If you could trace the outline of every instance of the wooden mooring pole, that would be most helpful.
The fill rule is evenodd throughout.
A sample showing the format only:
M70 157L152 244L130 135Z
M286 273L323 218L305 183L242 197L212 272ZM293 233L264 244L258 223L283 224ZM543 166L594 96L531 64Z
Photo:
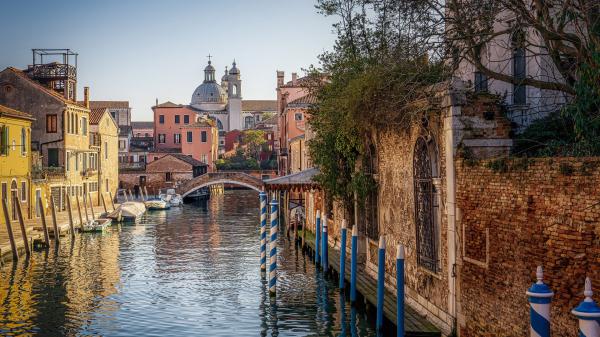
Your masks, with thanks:
M8 234L10 244L13 256L13 260L18 260L18 253L12 230L12 228L10 220L8 203L6 198L5 197L2 201L3 205L4 217Z
M54 238L56 243L58 244L60 243L60 239L59 237L60 235L57 222L55 205L54 202L52 195L50 198L51 212L53 223Z
M109 213L108 212L106 204L104 197L104 194L99 194L99 196L101 199L103 208L105 213Z
M75 236L75 231L73 218L72 213L71 202L70 197L67 192L66 190L65 192L65 197L67 205L68 214L70 229L71 233L71 237L74 238Z
M42 224L43 233L44 235L45 245L48 249L50 243L48 229L46 220L45 216L45 212L41 196L39 196L38 199L38 203Z
M76 197L77 207L80 223L80 228L82 232L84 228L84 224L82 216L80 204L79 198L78 194Z
M91 193L87 193L90 207L91 214L92 216L92 220L95 220L95 216L93 208L93 204L91 196Z
M17 211L17 214L21 232L26 254L28 256L30 256L31 252L30 248L25 225L22 213L22 209L18 198L15 194L14 200L13 201Z
M89 217L87 207L87 203L85 195L82 197L83 201L85 214L86 219L86 223L90 222L89 221Z
M114 212L115 208L114 202L113 198L112 193L113 192L109 191L109 195L111 203L113 210Z

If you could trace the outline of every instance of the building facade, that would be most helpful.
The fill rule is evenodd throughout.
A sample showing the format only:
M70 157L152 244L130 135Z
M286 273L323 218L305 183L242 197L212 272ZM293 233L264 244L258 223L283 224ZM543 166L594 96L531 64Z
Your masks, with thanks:
M218 157L218 142L219 134L214 121L209 119L204 118L192 124L181 127L181 133L183 136L181 152L182 154L190 156L198 161L207 165L208 172L216 171L216 161Z
M90 101L89 105L91 109L100 108L107 108L119 127L119 139L118 143L119 153L119 162L125 163L130 160L129 151L130 153L130 143L133 136L133 132L131 124L131 109L128 101Z
M98 150L98 193L110 193L110 195L117 196L119 169L119 155L118 151L119 131L119 127L107 108L91 109L90 118L90 147Z

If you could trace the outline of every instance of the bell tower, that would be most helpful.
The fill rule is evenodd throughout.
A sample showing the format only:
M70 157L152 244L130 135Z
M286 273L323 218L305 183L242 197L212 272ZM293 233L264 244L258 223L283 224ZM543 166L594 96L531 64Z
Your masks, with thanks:
M229 120L230 130L242 130L242 106L241 83L240 72L234 59L232 67L229 71L228 78L227 86L228 84L228 96L229 108L228 106L229 114Z

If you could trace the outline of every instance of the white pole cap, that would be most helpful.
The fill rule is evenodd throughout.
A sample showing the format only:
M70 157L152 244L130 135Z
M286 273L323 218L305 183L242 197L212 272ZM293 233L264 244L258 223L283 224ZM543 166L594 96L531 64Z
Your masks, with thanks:
M342 219L341 229L342 227L342 229L346 229L347 227L347 223L346 219Z
M385 249L385 236L381 235L383 236L380 236L379 243L379 249Z
M320 210L317 210L316 213L316 217L319 218L320 218Z
M399 259L404 259L405 257L405 252L404 245L400 244L398 244L397 247L397 253L396 258Z
M352 232L352 236L358 236L358 229L357 225L353 225Z
M324 211L322 219L322 225L324 229L327 227L327 216Z

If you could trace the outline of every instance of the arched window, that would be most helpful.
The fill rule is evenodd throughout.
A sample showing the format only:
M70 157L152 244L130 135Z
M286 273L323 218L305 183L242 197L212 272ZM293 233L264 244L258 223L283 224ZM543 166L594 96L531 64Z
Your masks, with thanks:
M437 272L438 268L438 262L439 212L439 205L438 201L439 197L437 189L440 187L434 182L438 179L437 150L434 141L428 140L424 137L419 137L414 148L413 166L415 211L416 239L417 247L417 261L419 265L424 267L433 272Z
M18 188L16 180L11 181L11 196L9 201L8 202L9 205L11 205L12 220L17 220L17 214L16 205L14 201L18 196Z
M232 95L235 96L238 94L238 89L237 84L234 84L232 88Z
M66 121L67 129L67 133L70 133L71 132L70 127L70 113L66 113Z
M217 124L218 130L223 130L223 125L221 121L217 119Z
M513 85L513 104L523 105L527 103L526 92L526 86L519 83L526 78L526 48L525 50L526 37L524 31L516 31L512 37L512 44L513 52L512 63L513 76L517 83Z

